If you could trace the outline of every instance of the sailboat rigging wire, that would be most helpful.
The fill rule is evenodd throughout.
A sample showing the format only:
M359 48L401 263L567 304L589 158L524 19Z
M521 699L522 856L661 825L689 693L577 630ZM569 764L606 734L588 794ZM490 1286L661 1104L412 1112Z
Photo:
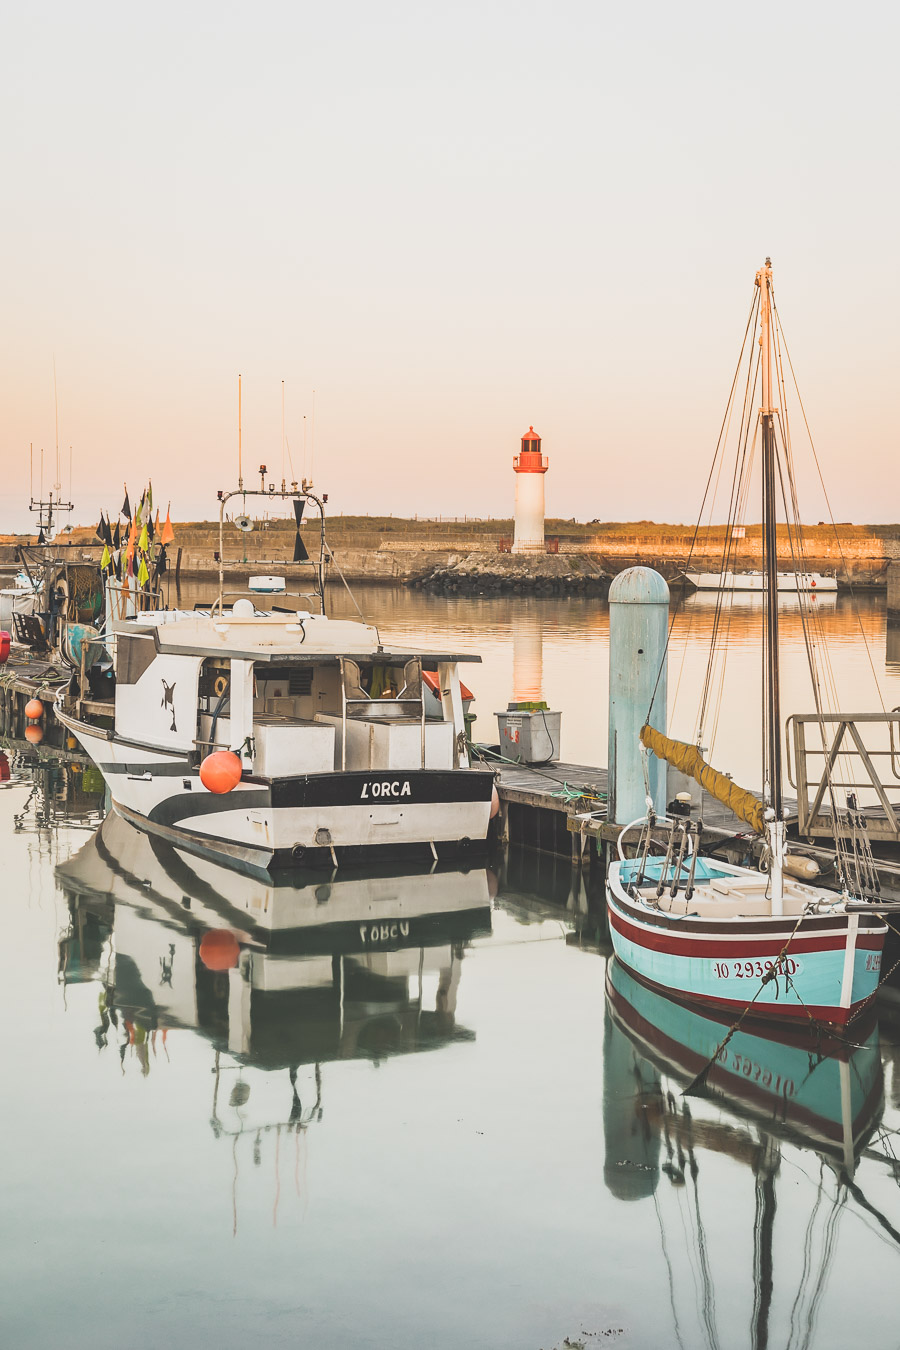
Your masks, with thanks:
M823 1163L820 1156L820 1172L815 1201L806 1225L803 1248L803 1259L800 1278L789 1318L789 1335L785 1350L794 1350L795 1335L799 1339L802 1324L798 1314L806 1297L806 1288L811 1279L813 1247L813 1236L815 1221L821 1205L824 1193L823 1180Z
M754 396L758 375L758 363L751 360L748 365L743 408L739 430L739 445L735 458L720 570L721 576L734 572L735 537L734 530L738 518L740 501L746 498L745 479L748 463L748 445L750 426L748 408ZM718 650L722 652L719 679L719 699L723 688L727 651L728 629L725 635L725 642L719 648L719 635L726 595L728 599L729 630L732 607L733 609L733 578L730 589L720 585L716 597L707 669L702 692L697 728L697 743L702 742L711 687L716 665Z
M743 360L748 338L752 329L759 300L758 288L754 288L754 293L738 359L716 446L714 457L707 480L685 567L685 573L690 566L706 504L723 440L730 417L730 411ZM660 662L645 721L649 721L664 666L667 660L676 614L672 614L670 621L663 653Z
M827 752L823 701L819 674L807 611L808 598L803 597L798 585L801 625L810 673L810 677L825 761L825 772L835 832L835 841L841 865L841 882L845 887L849 881L846 852L843 847L839 830L839 821L830 759ZM775 456L787 523L788 538L795 574L800 577L803 560L798 554L798 544L796 535L796 518L797 504L795 486L790 463L782 464L781 457ZM785 471L791 490L791 504L789 505L787 487L785 481Z
M675 1334L680 1350L685 1350L684 1342L682 1338L679 1320L675 1302L674 1280L671 1261L666 1243L664 1227L659 1202L658 1191L654 1188L653 1196L655 1209L660 1233L661 1243L665 1263L667 1269L671 1309Z
M787 343L779 316L775 310L773 305L776 332L783 343L797 398L809 441L814 463L825 500L829 518L841 561L842 569L851 597L853 608L883 713L887 711L884 702L864 628L846 558L844 553L811 431Z

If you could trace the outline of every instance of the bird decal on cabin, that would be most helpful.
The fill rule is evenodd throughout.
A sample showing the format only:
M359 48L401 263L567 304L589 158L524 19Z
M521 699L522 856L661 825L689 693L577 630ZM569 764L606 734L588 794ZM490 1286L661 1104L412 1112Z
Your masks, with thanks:
M170 685L162 678L163 692L163 696L161 702L161 707L165 709L170 709L172 713L172 724L170 729L173 733L177 731L174 703L174 692L176 685L175 681Z

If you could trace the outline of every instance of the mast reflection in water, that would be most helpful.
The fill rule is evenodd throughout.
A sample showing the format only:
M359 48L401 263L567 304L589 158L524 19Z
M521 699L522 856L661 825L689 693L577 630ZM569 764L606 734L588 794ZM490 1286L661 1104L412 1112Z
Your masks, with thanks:
M619 1200L653 1200L667 1272L674 1326L681 1344L681 1328L692 1319L684 1300L696 1290L698 1333L709 1346L733 1342L736 1295L732 1286L727 1307L717 1310L714 1268L720 1255L711 1249L704 1223L722 1213L717 1184L704 1186L710 1155L722 1155L748 1170L754 1197L752 1276L748 1344L758 1349L769 1344L769 1324L778 1281L792 1300L789 1344L810 1345L835 1249L835 1229L850 1194L871 1213L876 1213L853 1180L858 1160L877 1128L883 1108L883 1072L874 1017L858 1029L854 1044L789 1028L746 1022L729 1037L730 1021L689 1008L643 985L613 958L607 966L607 1003L604 1045L606 1184ZM803 1249L775 1266L774 1253L779 1198L788 1205L790 1232L796 1227L796 1175L782 1175L782 1146L787 1143L815 1151L820 1161L820 1178L807 1220ZM694 1243L686 1252L682 1240L686 1205ZM897 1241L900 1236L881 1215L877 1216ZM742 1235L735 1229L731 1239L739 1245Z

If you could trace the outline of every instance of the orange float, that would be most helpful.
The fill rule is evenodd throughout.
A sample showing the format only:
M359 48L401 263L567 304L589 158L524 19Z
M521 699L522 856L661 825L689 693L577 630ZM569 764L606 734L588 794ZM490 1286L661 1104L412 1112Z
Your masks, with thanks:
M34 722L25 727L24 735L26 740L32 744L38 744L43 740L44 734L43 728Z
M31 721L37 721L43 718L44 710L44 706L41 700L37 698L32 698L26 703L24 711L25 717Z
M204 787L212 793L221 794L229 792L240 782L242 775L242 764L238 755L231 751L222 750L213 752L202 761L199 771L200 780Z
M240 954L240 944L232 931L226 930L208 930L200 941L199 955L204 966L211 971L223 971L236 968Z

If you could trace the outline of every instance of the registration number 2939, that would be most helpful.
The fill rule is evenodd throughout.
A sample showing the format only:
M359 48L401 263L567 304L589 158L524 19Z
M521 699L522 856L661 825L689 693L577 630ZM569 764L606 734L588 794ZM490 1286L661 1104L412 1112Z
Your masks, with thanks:
M712 964L716 978L761 979L774 971L775 976L793 976L801 970L801 963L791 957L784 957L777 961L756 959L750 959L731 961L717 961Z

